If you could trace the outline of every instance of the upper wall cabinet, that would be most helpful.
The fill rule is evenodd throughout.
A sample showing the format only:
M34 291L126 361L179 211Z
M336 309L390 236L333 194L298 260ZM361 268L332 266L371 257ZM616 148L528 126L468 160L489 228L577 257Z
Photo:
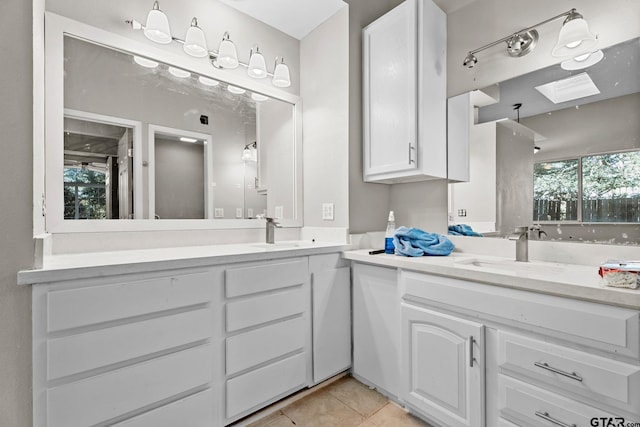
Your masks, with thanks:
M408 0L363 29L363 86L364 182L396 183L445 178L447 173L446 118L446 14L430 0Z

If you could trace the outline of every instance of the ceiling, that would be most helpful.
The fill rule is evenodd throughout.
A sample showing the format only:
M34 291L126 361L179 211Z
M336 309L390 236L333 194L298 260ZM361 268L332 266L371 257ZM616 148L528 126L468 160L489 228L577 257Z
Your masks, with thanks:
M299 40L303 38L318 26L347 4L342 0L221 0L219 1L237 10L271 26ZM444 12L450 13L476 0L433 0Z

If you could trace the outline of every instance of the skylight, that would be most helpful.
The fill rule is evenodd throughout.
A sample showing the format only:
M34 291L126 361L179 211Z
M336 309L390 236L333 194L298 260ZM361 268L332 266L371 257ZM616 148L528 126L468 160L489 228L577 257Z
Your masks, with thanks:
M555 104L595 95L599 94L600 90L596 86L587 73L585 72L563 79L555 81L542 85L536 87L537 90Z

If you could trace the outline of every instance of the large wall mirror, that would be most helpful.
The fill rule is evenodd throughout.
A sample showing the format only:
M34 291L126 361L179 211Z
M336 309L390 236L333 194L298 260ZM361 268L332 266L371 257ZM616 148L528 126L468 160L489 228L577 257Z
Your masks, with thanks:
M514 226L540 224L547 234L546 239L617 244L640 244L640 39L636 38L604 49L595 55L603 57L598 63L587 66L594 58L554 65L471 93L470 97L475 107L475 122L471 130L470 163L470 182L450 184L450 223L465 223L488 236L504 237L513 231Z
M46 37L46 164L47 232L155 229L264 227L258 219L275 216L284 226L301 226L301 139L299 101L297 97L229 76L227 82L204 60L179 58L158 48L48 13Z

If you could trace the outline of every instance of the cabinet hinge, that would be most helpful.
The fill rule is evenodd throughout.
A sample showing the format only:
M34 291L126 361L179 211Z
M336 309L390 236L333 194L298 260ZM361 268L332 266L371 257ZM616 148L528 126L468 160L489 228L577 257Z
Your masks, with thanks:
M42 216L45 217L46 215L46 198L44 194L42 196L41 202Z

